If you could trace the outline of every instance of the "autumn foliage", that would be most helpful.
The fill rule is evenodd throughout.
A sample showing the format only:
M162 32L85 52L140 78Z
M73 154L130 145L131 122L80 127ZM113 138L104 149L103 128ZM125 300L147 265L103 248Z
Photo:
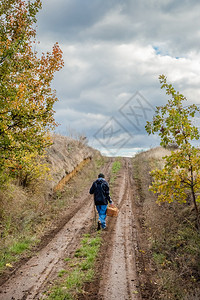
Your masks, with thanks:
M161 145L165 147L172 145L176 145L178 149L175 151L171 151L171 155L164 157L165 163L163 169L156 169L151 172L154 180L151 187L152 191L158 194L158 202L172 202L176 201L180 203L185 203L191 199L195 208L197 219L197 225L200 229L198 202L200 202L200 150L194 146L192 141L200 139L199 129L192 124L192 119L199 110L199 108L195 105L185 105L186 98L174 89L172 85L167 83L167 79L163 74L160 77L161 88L166 88L166 94L170 96L171 98L166 105L158 107L157 108L152 122L147 122L146 129L149 134L153 134L158 132L161 139Z
M0 12L1 16L0 25L0 154L0 171L12 163L16 165L17 162L30 153L41 153L51 142L48 132L56 126L54 115L53 105L57 100L55 93L51 88L51 83L56 71L60 70L63 65L62 52L57 43L53 46L52 52L44 53L39 58L36 51L34 51L36 43L36 32L34 28L36 21L36 15L41 7L41 0L32 1L12 0L1 0L0 5Z

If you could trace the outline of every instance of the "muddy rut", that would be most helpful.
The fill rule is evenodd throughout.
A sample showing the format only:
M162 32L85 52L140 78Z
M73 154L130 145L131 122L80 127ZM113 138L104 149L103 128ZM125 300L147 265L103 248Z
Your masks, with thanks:
M137 234L134 211L134 204L132 185L132 173L131 160L127 158L122 159L123 166L119 174L113 187L112 196L113 200L119 208L119 214L117 218L107 218L108 230L102 233L103 243L97 263L96 268L96 277L94 282L86 285L84 294L79 297L81 299L113 299L117 300L134 299L141 299L139 290L136 270L135 253L137 246ZM18 269L0 288L0 300L37 299L42 299L42 294L51 279L52 281L62 266L63 259L73 253L77 247L83 232L88 232L91 228L93 224L94 212L94 208L92 204L92 198L88 193L90 186L87 186L81 198L77 200L77 205L73 212L69 217L66 223L63 227L53 238L50 242L33 257ZM103 171L108 179L109 177L112 164L111 158L104 167Z

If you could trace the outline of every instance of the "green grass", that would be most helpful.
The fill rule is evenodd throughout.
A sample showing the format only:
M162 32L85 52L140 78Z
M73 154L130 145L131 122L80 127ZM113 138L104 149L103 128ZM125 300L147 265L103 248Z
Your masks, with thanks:
M2 251L3 253L3 254L0 258L0 273L4 270L7 264L11 264L19 259L19 256L25 251L30 249L30 245L31 245L33 241L32 239L25 238L18 241L15 241L11 246L6 249L6 251Z
M113 174L119 173L118 172L121 168L122 164L121 166L121 161L117 160L115 162L114 160L111 171Z
M20 254L24 251L30 248L29 247L29 246L31 242L31 240L27 240L26 238L26 240L19 242L17 242L10 247L10 251L14 254Z
M156 264L164 264L164 263L166 259L165 255L163 253L159 253L153 252L152 255L153 253L153 257Z
M118 159L113 162L111 170L111 174L110 181L109 181L111 185L114 183L117 177L117 174L120 170L122 166L120 159L119 157Z
M57 276L62 277L62 280L58 281L58 282L51 291L47 298L50 300L55 300L78 299L77 296L81 291L85 282L89 282L93 280L94 276L94 269L95 263L99 250L101 244L101 240L100 233L95 233L95 236L91 236L88 234L84 235L83 239L81 241L81 246L76 250L72 259L66 258L64 260L66 263L66 270L61 270Z
M58 277L63 277L64 274L66 274L66 270L60 270L58 274Z

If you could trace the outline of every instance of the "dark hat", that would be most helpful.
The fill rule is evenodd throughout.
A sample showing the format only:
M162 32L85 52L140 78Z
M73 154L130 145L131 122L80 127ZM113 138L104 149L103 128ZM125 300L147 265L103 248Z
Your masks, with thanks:
M104 174L100 173L98 176L98 178L104 178L105 177Z

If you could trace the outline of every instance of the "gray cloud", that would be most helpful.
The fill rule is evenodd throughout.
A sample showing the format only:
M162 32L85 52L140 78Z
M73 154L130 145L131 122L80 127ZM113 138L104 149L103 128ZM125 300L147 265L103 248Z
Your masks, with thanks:
M38 23L40 32L44 37L49 35L58 40L68 42L66 43L91 41L128 42L138 40L144 43L144 45L153 43L157 46L160 46L160 50L176 56L185 55L186 51L194 49L198 44L198 40L200 24L199 12L200 10L200 3L197 1L180 1L153 1L142 0L134 1L130 0L122 1L118 0L108 1L97 0L93 1L85 0L86 1L79 0L69 1L61 0L57 1L53 0L49 0L43 3L43 9L40 13Z
M58 41L63 51L65 66L55 77L53 86L57 91L57 95L60 101L55 105L56 120L61 124L57 130L64 134L69 126L77 131L84 132L95 146L98 142L93 135L113 116L135 137L127 142L126 147L148 147L159 144L158 137L147 137L144 127L146 119L140 119L140 130L136 130L130 122L120 114L120 109L137 90L146 98L153 107L164 104L168 98L163 90L161 92L158 78L159 74L166 74L170 82L187 97L189 102L199 104L200 90L199 86L200 78L200 55L199 51L200 23L199 17L200 5L199 1L145 0L136 1L130 0L95 1L84 0L49 0L43 2L43 9L38 15L38 40L42 41L38 48L39 52L49 50L53 43ZM152 118L153 112L147 117Z
M43 12L41 15L45 14L45 22L40 19L41 30L46 32L50 32L54 35L61 35L62 39L73 40L77 40L77 36L86 29L92 26L106 14L116 5L116 1L112 0L102 2L101 0L92 0L94 1L86 0L83 1L79 0L72 0L74 1L66 0L62 0L58 1L52 0L48 0L48 3L43 3Z

